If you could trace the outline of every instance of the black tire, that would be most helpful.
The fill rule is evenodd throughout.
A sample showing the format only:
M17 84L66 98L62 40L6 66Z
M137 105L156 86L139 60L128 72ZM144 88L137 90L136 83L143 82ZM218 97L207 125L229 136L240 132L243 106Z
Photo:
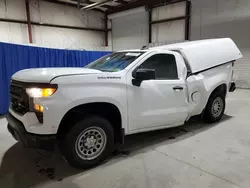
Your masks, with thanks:
M114 146L114 132L112 126L109 121L108 122L105 118L98 116L88 116L82 120L77 122L65 137L63 141L63 146L61 147L61 151L68 163L72 166L76 168L85 169L90 168L99 164L107 158L113 150ZM87 140L81 141L79 141L79 137L85 133L90 129L91 129L92 131L93 127L99 130L106 135L106 143L102 150L99 154L99 156L93 159L83 159L81 154L78 153L84 152L87 150L83 143ZM77 145L77 143L80 143L80 146ZM89 135L92 132L90 131ZM83 148L83 151L79 151L82 150ZM92 139L92 134L91 137Z
M212 93L208 101L205 109L203 115L203 120L206 122L210 123L214 123L220 121L220 120L224 114L226 104L225 100L225 96L221 93L217 92L213 93ZM221 101L220 102L221 108L217 114L215 113L213 113L213 107L215 100Z

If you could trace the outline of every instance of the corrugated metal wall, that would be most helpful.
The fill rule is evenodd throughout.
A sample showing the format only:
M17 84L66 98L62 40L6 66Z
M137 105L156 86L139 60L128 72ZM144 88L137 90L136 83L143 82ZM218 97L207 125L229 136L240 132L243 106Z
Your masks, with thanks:
M148 45L149 39L149 14L144 7L139 7L141 8L133 9L112 15L110 18L112 21L112 46L114 51L119 50L125 49L140 48L145 45ZM181 41L185 40L185 19L175 21L153 24L152 25L152 33L151 31L152 44L155 45L172 41ZM157 21L176 17L185 16L186 6L186 2L181 2L174 4L153 8L151 20L153 21Z
M56 48L95 50L111 50L104 46L104 32L62 28L49 27L32 25L33 41L36 46ZM104 28L103 17L104 19L104 14L99 12L89 11L81 11L77 8L38 0L30 0L30 7L31 21L35 22L71 26L85 27ZM23 24L6 22L0 22L0 41L21 44L28 44L28 33L27 24ZM0 0L0 18L3 18L19 20L26 20L25 0Z
M244 57L235 63L235 73L237 80L237 86L243 88L250 88L250 0L191 0L192 4L191 13L191 19L190 40L195 40L211 38L229 37L233 39L242 52ZM121 18L113 19L113 49L138 48L144 45L148 42L147 21L148 23L148 14L145 10L145 12L127 16ZM157 43L161 44L170 41L183 41L185 36L184 32L185 26L184 20L174 21L174 22L155 24L152 25L152 43L157 44ZM182 16L185 14L185 2L156 8L152 11L152 20L166 19L171 17Z
M242 52L244 57L240 60L235 63L235 73L237 76L237 85L242 88L250 88L250 0L192 0L191 19L191 40L194 40L208 38L229 37L233 39Z
M120 14L122 15L116 14L118 15L113 18L112 19L112 43L113 49L114 51L118 50L131 49L136 48L134 49L142 48L143 46L148 44L149 18L148 13L145 9L144 7L137 9L133 9L133 12L128 13L124 12Z
M185 21L183 18L183 20L161 23L152 25L152 41L153 43L157 42L168 41L181 41L185 39ZM184 2L180 2L182 3L177 3L165 6L157 7L158 8L153 8L152 13L152 21L156 21L166 19L183 16L185 16L186 3Z

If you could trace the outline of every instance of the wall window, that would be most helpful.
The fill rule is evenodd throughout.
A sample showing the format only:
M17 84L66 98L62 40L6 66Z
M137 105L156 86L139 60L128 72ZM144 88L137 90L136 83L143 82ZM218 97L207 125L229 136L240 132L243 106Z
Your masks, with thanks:
M174 55L168 54L156 54L158 55L154 55L149 58L142 64L138 67L141 69L141 68L154 69L156 73L156 79L178 79L178 74L177 70L176 61Z

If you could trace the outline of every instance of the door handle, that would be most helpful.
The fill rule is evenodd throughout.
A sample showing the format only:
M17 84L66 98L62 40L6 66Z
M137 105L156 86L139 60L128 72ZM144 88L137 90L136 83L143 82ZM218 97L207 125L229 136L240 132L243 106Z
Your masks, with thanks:
M173 86L173 90L183 90L183 87L179 86L175 86L174 88Z

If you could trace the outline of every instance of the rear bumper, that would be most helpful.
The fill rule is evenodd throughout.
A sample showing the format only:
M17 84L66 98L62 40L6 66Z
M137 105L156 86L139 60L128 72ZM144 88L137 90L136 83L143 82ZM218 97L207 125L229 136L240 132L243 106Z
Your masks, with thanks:
M10 114L9 113L6 117L6 118L8 122L8 130L14 138L18 141L19 141L27 147L33 148L50 150L54 149L55 146L57 142L57 138L56 135L41 135L33 134L26 132L26 131L22 123L13 116Z
M231 82L230 85L229 92L234 92L236 88L236 86L235 82Z

